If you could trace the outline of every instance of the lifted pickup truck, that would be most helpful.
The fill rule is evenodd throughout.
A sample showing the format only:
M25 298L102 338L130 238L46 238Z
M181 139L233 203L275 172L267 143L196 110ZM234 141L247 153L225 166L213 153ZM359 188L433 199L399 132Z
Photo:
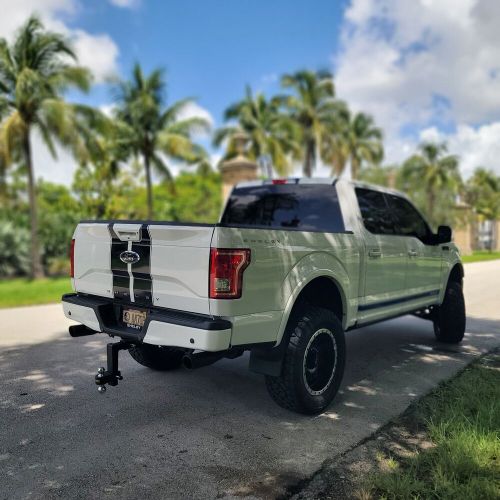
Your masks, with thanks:
M185 224L149 221L82 221L75 230L71 256L72 282L75 292L62 297L65 316L80 323L69 328L73 337L103 332L122 341L108 344L108 367L99 369L95 379L100 391L122 379L118 366L118 351L125 348L139 364L158 370L204 367L222 358L234 358L250 350L249 369L264 375L270 396L282 407L302 413L319 413L327 407L337 392L343 376L346 357L344 331L409 313L432 321L438 342L461 342L465 328L465 308L462 290L463 270L456 246L451 241L451 228L441 225L436 235L406 196L391 190L335 179L290 179L244 183L234 187L218 224Z

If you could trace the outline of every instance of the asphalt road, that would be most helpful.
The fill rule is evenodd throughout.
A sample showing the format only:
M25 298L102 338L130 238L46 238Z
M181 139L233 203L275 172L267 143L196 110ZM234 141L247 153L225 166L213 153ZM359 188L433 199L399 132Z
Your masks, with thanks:
M430 322L407 317L347 333L348 364L341 392L325 414L312 418L294 414L277 407L267 395L262 376L247 371L248 357L224 361L193 372L158 373L139 366L124 352L121 357L122 382L103 396L97 393L93 378L97 367L104 364L106 336L71 339L65 331L69 323L63 316L59 305L0 310L0 498L169 498L201 499L238 497L274 498L316 471L323 461L347 450L405 409L413 399L427 392L440 381L452 375L476 356L500 344L500 261L466 265L466 295L469 315L466 338L460 347L443 346L435 342Z

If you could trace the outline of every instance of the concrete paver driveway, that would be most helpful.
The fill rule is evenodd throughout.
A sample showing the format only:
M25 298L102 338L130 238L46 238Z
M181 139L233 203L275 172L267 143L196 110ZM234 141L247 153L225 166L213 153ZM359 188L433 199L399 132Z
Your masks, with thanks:
M171 373L154 372L138 365L124 352L120 357L123 382L102 396L97 393L93 380L97 367L104 364L107 335L71 339L66 332L69 322L63 317L60 305L0 310L0 498L169 498L216 498L235 497L272 498L286 492L286 488L312 474L324 460L348 449L406 408L411 401L460 369L474 357L500 344L500 261L466 265L466 295L469 315L466 338L460 347L438 344L434 339L431 323L410 316L347 333L348 364L341 392L325 414L312 418L294 414L277 407L267 395L262 377L247 371L248 357L222 361L212 366L192 372L181 370Z

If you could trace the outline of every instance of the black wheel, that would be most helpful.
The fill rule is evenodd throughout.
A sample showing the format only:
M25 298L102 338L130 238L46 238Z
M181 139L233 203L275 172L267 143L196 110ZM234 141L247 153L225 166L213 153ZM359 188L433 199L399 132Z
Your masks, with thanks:
M436 311L436 315L433 323L435 336L439 341L449 343L458 343L462 341L464 336L466 322L465 303L461 284L457 282L450 282L447 287L443 302Z
M341 323L331 311L315 306L303 306L300 312L290 322L287 328L291 335L284 359L281 377L266 376L266 384L269 394L278 405L290 410L306 414L316 414L321 412L331 403L337 392L343 376L345 363L345 339Z
M182 349L170 347L158 346L147 344L141 344L130 349L129 352L133 359L142 365L155 370L159 370L163 371L175 369L181 367L182 358L185 351Z

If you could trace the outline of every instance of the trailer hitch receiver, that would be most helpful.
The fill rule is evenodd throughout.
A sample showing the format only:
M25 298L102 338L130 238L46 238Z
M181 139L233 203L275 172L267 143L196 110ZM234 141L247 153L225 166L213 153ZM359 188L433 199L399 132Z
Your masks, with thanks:
M123 379L122 375L118 368L118 359L119 351L124 349L128 350L134 344L124 341L119 341L121 342L107 344L107 370L103 367L99 368L95 378L95 382L98 387L98 392L102 393L106 392L106 384L113 386L118 385L118 381Z

